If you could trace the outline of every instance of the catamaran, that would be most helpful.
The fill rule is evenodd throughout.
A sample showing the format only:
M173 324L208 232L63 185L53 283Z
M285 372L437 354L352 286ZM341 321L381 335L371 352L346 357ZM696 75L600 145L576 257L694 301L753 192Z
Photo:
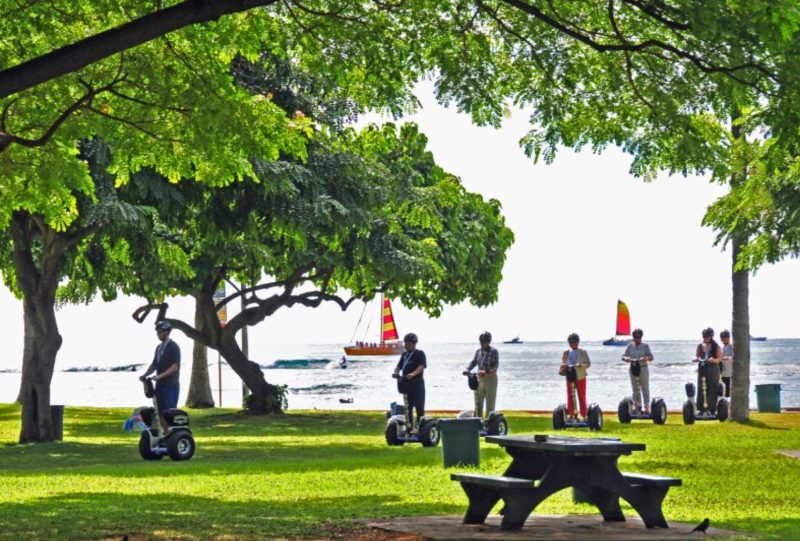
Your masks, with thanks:
M622 346L626 345L631 341L628 339L619 340L619 336L628 336L631 334L630 321L630 315L627 305L622 301L618 299L617 307L616 330L615 335L610 339L603 341L603 345L612 346Z
M398 355L402 353L404 348L403 343L399 341L399 337L398 332L395 326L390 300L381 293L381 316L382 326L380 340L378 343L359 342L345 347L344 350L347 355L354 356L375 356Z

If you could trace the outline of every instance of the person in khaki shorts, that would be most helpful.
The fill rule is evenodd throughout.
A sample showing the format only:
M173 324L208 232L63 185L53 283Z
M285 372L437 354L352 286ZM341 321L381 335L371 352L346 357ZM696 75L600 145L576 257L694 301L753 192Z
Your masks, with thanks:
M479 417L486 415L495 410L496 398L498 382L497 372L499 364L499 354L496 348L491 346L492 335L487 331L479 335L480 348L476 351L472 360L466 370L469 371L476 367L478 368L478 387L475 393L475 415ZM482 409L485 401L486 409Z

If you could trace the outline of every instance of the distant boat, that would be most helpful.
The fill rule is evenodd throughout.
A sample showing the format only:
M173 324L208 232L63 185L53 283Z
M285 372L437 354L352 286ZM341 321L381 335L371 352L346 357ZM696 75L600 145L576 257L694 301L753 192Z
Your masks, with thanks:
M617 305L616 330L615 335L610 339L603 341L603 345L610 346L623 346L628 344L631 341L627 339L621 340L618 338L621 336L627 336L631 334L630 323L630 315L627 305L619 299Z
M753 341L766 341L767 339L768 338L763 336L759 337L750 336L750 340Z
M399 337L398 332L395 326L390 300L381 293L381 319L382 323L381 338L380 342L376 343L359 342L345 347L344 350L347 355L354 356L379 356L398 355L402 353L404 349L403 343L399 341Z
M520 344L524 343L520 338L518 335L510 340L503 341L504 344Z

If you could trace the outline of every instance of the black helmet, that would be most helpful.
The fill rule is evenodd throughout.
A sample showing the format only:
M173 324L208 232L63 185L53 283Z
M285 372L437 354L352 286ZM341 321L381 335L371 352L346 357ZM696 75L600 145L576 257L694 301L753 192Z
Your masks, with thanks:
M637 336L641 337L643 336L643 332L642 329L638 328L637 328L633 330L632 335L632 336L636 337Z
M156 323L155 328L156 331L162 331L169 332L173 329L172 328L171 324L167 321L160 321Z
M570 342L580 342L580 338L578 334L576 333L572 333L568 336L567 341Z
M483 344L486 343L490 343L492 340L492 336L490 332L486 331L479 335L479 342Z
M418 343L418 338L416 334L414 333L409 333L404 336L404 337L403 341L407 343L408 342Z
M714 334L714 330L710 327L705 329L702 332L702 338L709 337L713 338Z
M729 330L726 329L720 332L720 336L721 338L725 337L730 338L731 334Z

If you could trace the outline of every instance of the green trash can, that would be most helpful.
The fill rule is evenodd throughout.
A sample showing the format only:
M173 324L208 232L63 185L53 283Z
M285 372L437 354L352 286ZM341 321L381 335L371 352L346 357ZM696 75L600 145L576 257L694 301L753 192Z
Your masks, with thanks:
M761 384L755 386L757 397L758 412L763 413L767 412L778 413L781 411L780 396L781 384Z
M439 420L438 426L440 430L442 441L442 452L444 467L450 467L458 465L467 466L479 466L480 431L482 427L482 420L478 417L465 417L467 418L443 419Z
M53 430L54 438L57 442L63 440L63 427L64 409L64 405L50 405L51 413L51 418Z

